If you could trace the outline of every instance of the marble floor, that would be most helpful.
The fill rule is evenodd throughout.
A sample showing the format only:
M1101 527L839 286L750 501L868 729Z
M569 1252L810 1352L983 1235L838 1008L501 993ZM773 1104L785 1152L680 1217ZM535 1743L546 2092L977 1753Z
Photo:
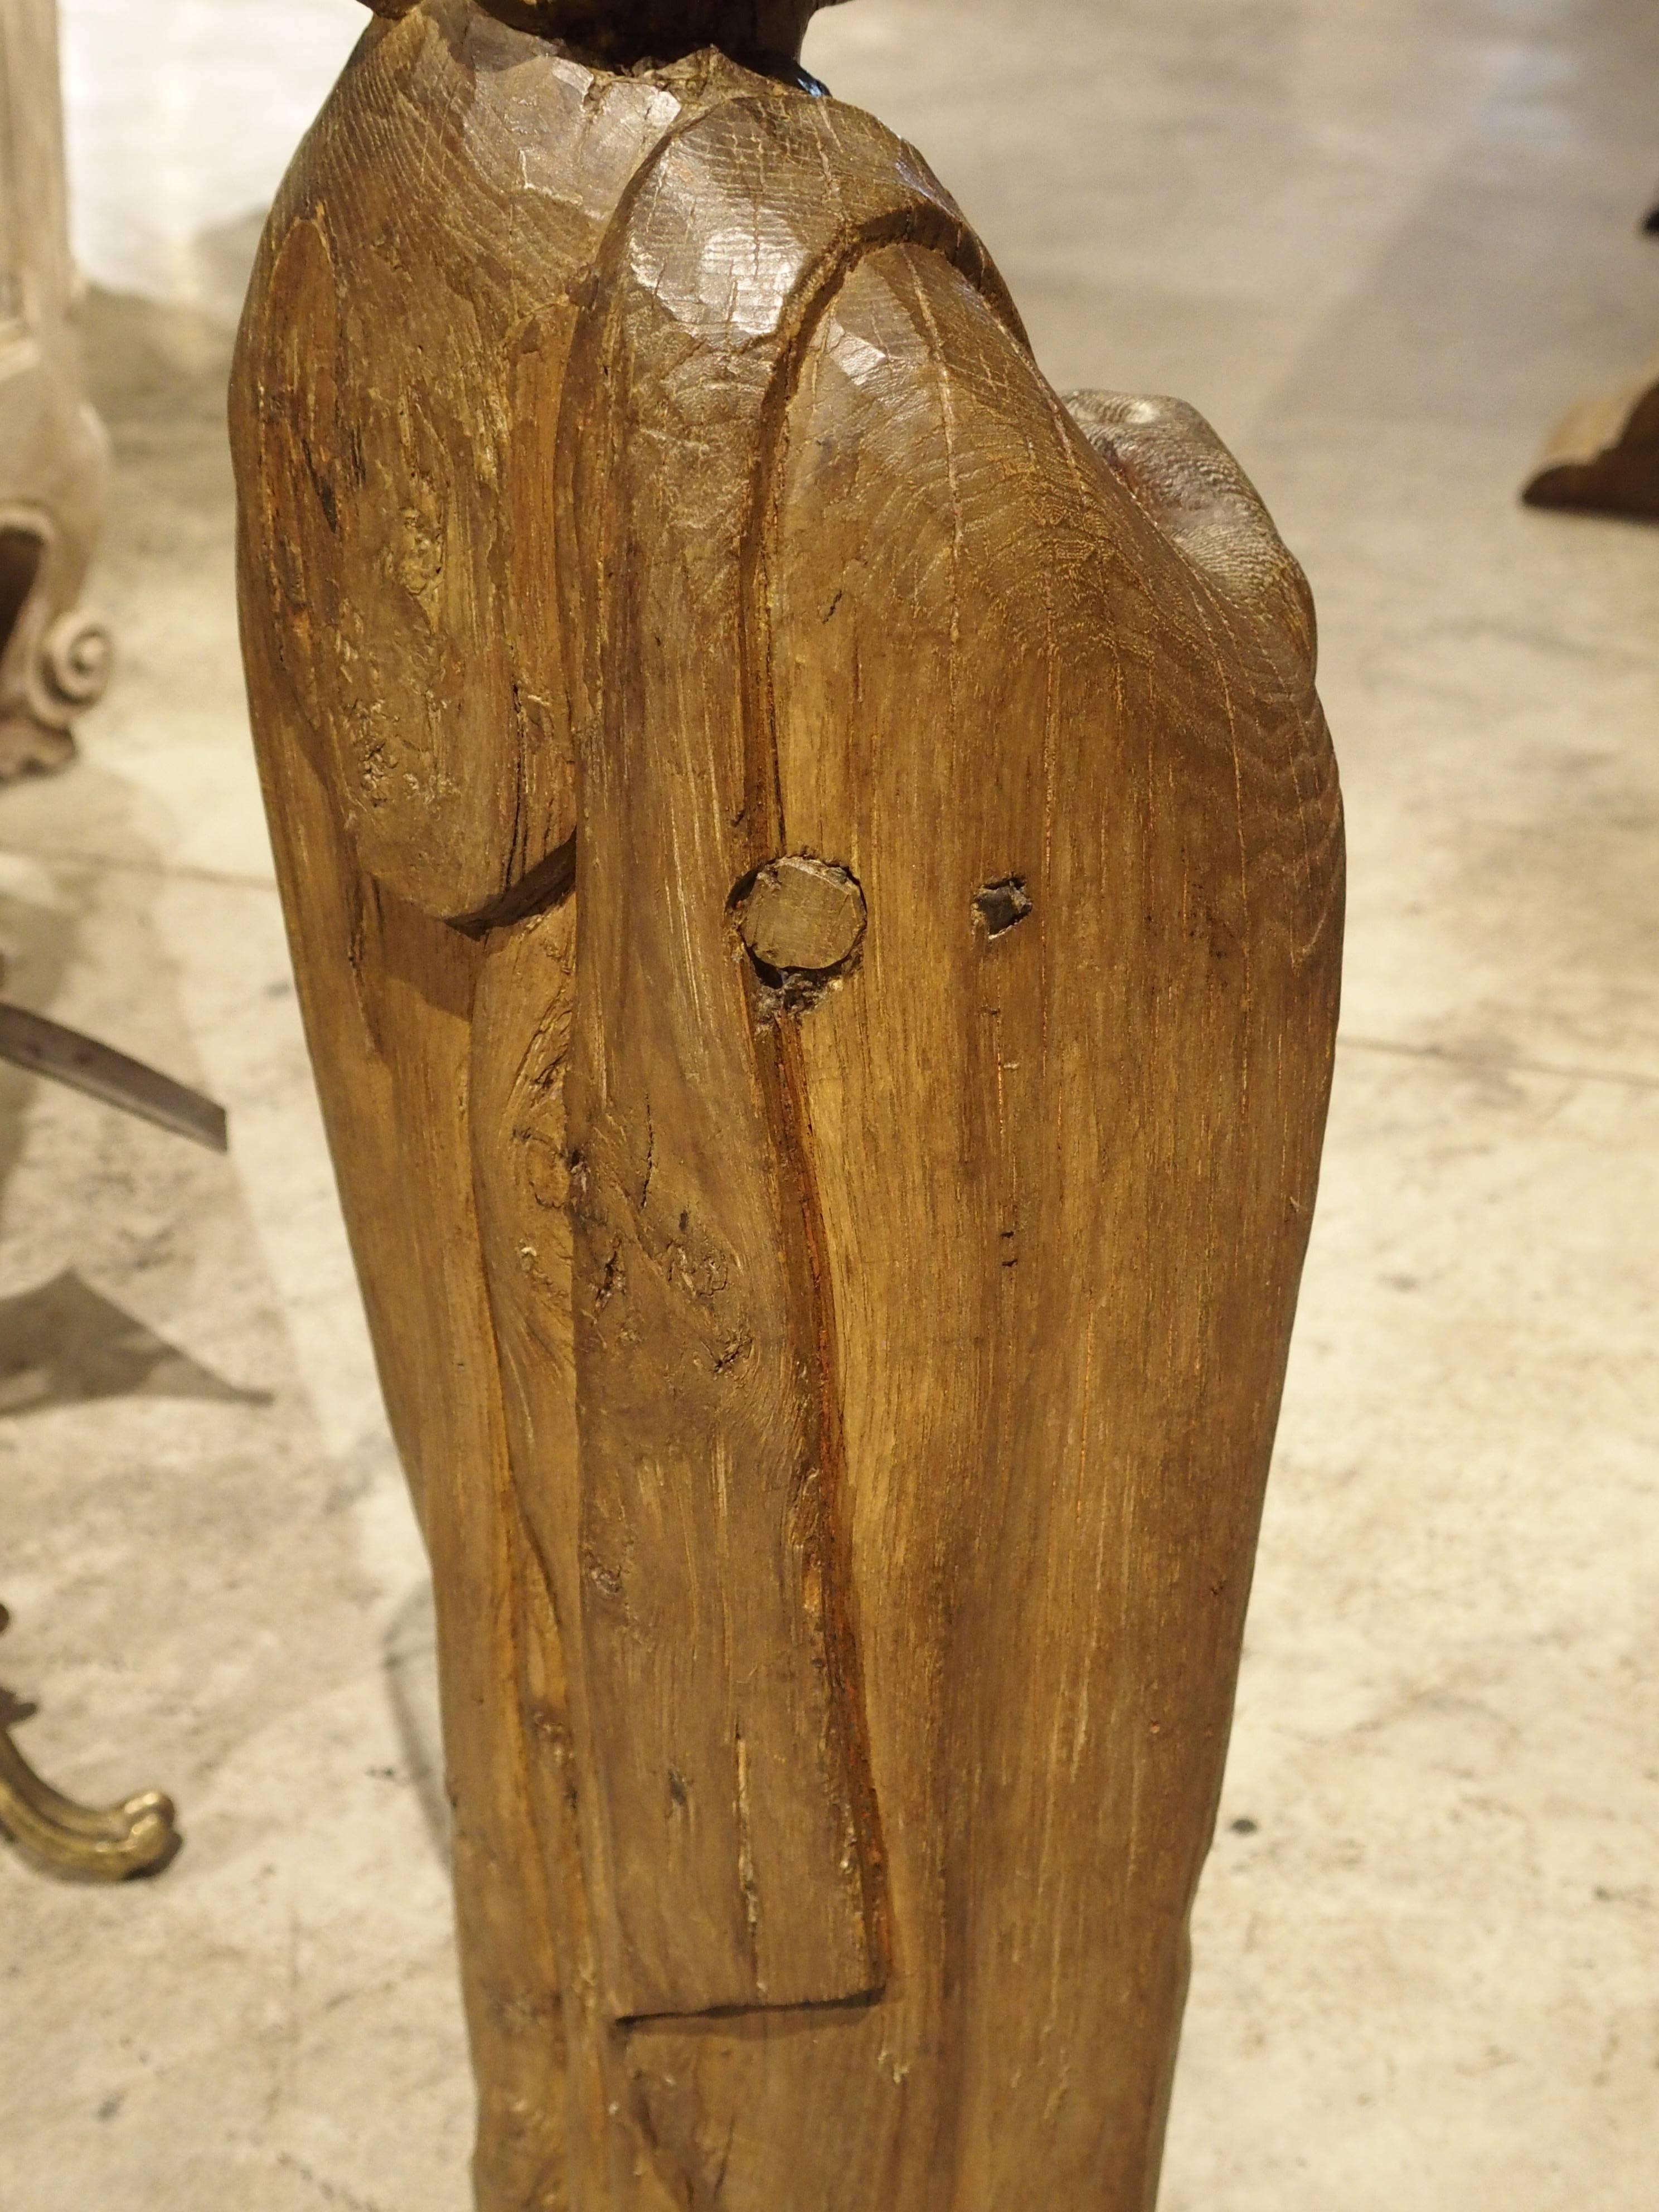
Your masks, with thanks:
M998 254L1054 380L1179 392L1202 406L1243 457L1314 580L1353 841L1348 1005L1328 1158L1263 1547L1223 1823L1206 1881L1163 2212L1646 2212L1659 2108L1659 534L1523 512L1513 495L1553 414L1655 349L1659 249L1634 223L1659 172L1659 18L1646 0L859 0L816 25L807 58L840 92L923 145ZM110 1893L52 1886L0 1853L0 2209L166 2212L462 2212L471 2112L451 1958L421 1558L384 1431L309 1086L246 741L232 612L230 485L220 418L230 319L263 201L362 16L351 0L63 0L88 353L118 468L97 594L120 635L121 670L71 775L0 792L0 937L10 994L215 1090L233 1115L228 1162L0 1069L0 1589L14 1615L0 1675L41 1704L22 1740L58 1780L89 1797L160 1781L179 1799L188 1847L162 1881Z

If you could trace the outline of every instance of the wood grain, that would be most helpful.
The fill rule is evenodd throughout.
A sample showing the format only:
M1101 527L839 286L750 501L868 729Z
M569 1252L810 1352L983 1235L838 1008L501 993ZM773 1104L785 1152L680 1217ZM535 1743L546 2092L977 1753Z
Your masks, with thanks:
M1254 1547L1316 1177L1336 1012L1341 824L1304 582L1225 450L1177 403L1050 392L983 250L921 158L870 119L704 52L646 65L643 18L613 10L608 53L580 51L569 11L520 26L461 0L427 0L371 31L291 173L256 271L234 396L251 700L313 1051L387 1394L438 1582L464 1962L482 2098L480 2205L613 2212L1007 2212L1152 2206L1186 1976L1186 1926L1219 1788ZM748 51L757 21L736 9L725 43Z
M598 311L580 331L567 374L560 449L561 579L580 747L578 1036L566 1092L573 1154L584 1642L618 1941L607 1970L619 2016L847 2000L880 1988L888 1966L880 1845L842 1534L841 1395L806 1101L791 1034L766 1021L753 974L732 958L732 897L782 852L766 599L755 569L783 401L824 301L874 240L925 236L994 283L963 221L931 179L898 169L880 127L846 110L776 95L730 99L666 135L596 257ZM702 228L740 240L713 283L684 244ZM743 240L757 175L767 177L766 228ZM629 576L626 592L595 595L591 577Z

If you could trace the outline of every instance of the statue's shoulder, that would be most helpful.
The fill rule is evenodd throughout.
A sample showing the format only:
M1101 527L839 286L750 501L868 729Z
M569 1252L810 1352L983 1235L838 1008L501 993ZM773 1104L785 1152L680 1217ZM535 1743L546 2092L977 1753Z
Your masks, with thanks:
M1307 583L1237 463L1194 411L1169 401L1095 393L1062 399L987 293L946 254L898 241L863 254L824 306L788 392L767 503L766 581L780 746L804 791L828 792L840 761L849 792L890 746L907 752L920 788L951 755L970 842L980 794L1042 773L1060 805L1092 811L1148 802L1148 776L1194 822L1194 837L1224 857L1226 825L1301 842L1313 912L1328 911L1340 872L1340 802L1329 739L1316 692L1315 631ZM795 809L805 848L836 850L835 807L819 823ZM934 816L940 848L958 832L952 805Z
M696 346L764 347L795 317L813 315L862 258L888 245L908 244L957 261L981 289L994 294L1005 320L1018 328L1012 304L965 216L921 155L873 116L855 107L774 83L708 56L696 58L720 65L713 83L651 149L620 206L596 274L599 290L641 331L671 319Z
M487 284L497 273L526 276L550 248L579 258L665 136L755 81L712 53L642 74L607 72L573 54L557 42L503 22L467 0L425 0L397 21L375 20L356 46L296 153L275 204L270 231L277 239L295 221L321 217L338 243L397 249L392 266L403 274L459 249L471 249L474 282Z

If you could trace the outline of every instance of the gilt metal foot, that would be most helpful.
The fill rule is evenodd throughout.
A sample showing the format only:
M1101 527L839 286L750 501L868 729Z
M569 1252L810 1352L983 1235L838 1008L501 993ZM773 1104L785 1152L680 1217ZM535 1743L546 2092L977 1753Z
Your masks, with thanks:
M106 1808L83 1808L50 1786L31 1767L12 1740L10 1730L36 1709L0 1688L0 1827L26 1855L51 1871L79 1880L114 1882L160 1872L176 1854L181 1844L170 1798L152 1790ZM0 1631L8 1618L0 1607Z

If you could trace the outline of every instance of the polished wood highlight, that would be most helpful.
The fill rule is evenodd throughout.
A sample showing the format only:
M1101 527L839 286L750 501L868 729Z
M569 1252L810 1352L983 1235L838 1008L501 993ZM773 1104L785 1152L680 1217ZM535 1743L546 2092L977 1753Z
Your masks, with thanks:
M1152 2201L1187 1970L1187 1920L1215 1814L1261 1498L1317 1177L1340 964L1341 821L1304 581L1225 449L1177 402L1052 392L973 229L915 151L804 78L800 5L417 5L382 9L295 164L268 229L241 333L233 401L249 696L310 1040L391 1414L433 1557L465 1981L481 2094L480 2207L747 2212L1144 2212Z

